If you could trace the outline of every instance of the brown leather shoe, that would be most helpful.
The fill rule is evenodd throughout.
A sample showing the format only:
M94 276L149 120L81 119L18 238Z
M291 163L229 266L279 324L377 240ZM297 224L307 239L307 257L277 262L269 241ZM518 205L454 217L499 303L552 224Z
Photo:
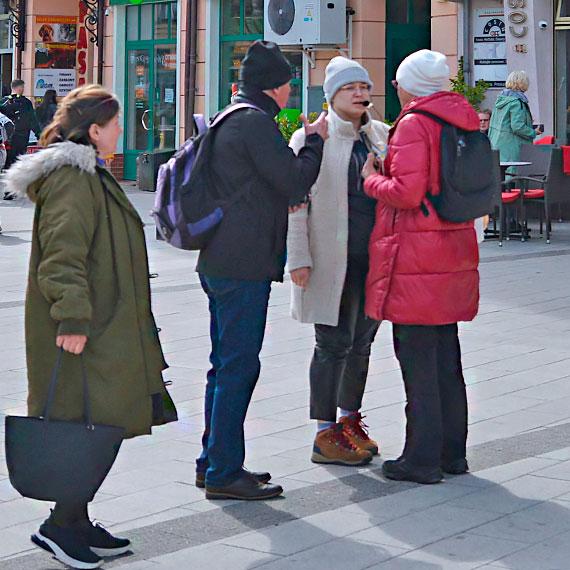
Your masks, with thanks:
M246 469L243 470L249 473L261 483L268 483L271 479L271 474L268 472L251 472ZM197 472L195 482L196 487L201 488L205 488L206 484L205 483L205 472Z
M368 451L361 449L354 445L348 440L343 428L343 424L339 422L331 427L318 433L315 439L311 461L315 463L343 465L348 466L360 466L369 463L372 459L372 454Z
M231 484L223 486L210 486L206 484L206 499L217 500L229 499L252 500L262 500L272 498L282 494L283 490L280 485L260 483L253 475L248 472L244 472L242 476Z
M348 440L354 445L360 449L366 450L375 455L379 454L379 448L377 443L369 437L367 428L369 427L362 421L364 417L366 417L357 412L341 418L338 422L343 424L345 433Z

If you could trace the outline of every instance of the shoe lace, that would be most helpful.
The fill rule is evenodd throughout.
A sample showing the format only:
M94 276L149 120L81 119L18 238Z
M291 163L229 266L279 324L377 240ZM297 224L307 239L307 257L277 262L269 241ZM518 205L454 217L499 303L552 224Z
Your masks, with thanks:
M331 436L331 442L349 451L356 451L357 447L348 440L346 436L345 432L343 428L343 424L338 424L338 426L335 426L333 432Z
M367 417L360 414L354 414L354 416L349 417L349 421L345 422L344 428L350 435L358 437L358 438L366 441L370 440L368 433L368 425L363 422L363 418Z

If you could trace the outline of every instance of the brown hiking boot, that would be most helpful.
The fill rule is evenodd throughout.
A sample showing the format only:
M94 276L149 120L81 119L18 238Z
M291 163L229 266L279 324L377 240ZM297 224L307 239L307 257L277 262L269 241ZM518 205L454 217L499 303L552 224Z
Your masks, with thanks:
M379 452L379 448L377 443L369 437L367 428L369 427L362 421L364 416L357 412L341 418L338 422L343 424L344 429L347 439L354 445L360 449L366 450L376 456Z
M315 463L331 464L349 466L360 466L369 463L372 459L372 454L368 451L360 449L351 443L347 438L343 430L343 424L337 423L330 428L322 431L318 433L315 439L311 461Z

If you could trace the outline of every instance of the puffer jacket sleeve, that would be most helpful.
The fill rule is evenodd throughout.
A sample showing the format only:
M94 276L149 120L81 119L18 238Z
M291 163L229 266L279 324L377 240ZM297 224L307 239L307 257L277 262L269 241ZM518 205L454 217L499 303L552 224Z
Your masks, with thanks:
M67 167L52 174L44 182L38 196L38 204L40 208L38 227L38 237L41 250L41 260L38 266L38 285L42 294L51 305L50 314L53 320L59 323L57 334L78 334L89 335L89 324L92 317L92 307L89 294L88 275L88 255L96 227L96 202L87 179L88 174L83 174L77 169Z
M365 181L364 188L367 195L393 208L402 209L413 209L419 207L426 195L429 183L430 159L429 138L420 118L413 116L408 116L401 120L389 144L389 155L387 160L390 164L390 176L378 175L369 176Z
M536 136L536 132L529 123L532 121L529 110L522 101L517 101L517 104L511 106L510 119L513 133L522 138L529 141L533 141Z
M249 136L245 137L246 148L260 175L280 194L288 197L291 202L298 202L304 199L319 174L322 157L324 141L318 134L312 134L307 137L297 156L287 144L276 124L264 114L256 112L250 114L251 119L248 124Z
M300 209L293 214L289 214L289 219L287 239L287 264L289 271L305 267L312 268L313 264L309 246L308 223L308 207ZM296 155L304 145L305 141L305 136L304 129L299 129L293 135L290 141L290 146Z

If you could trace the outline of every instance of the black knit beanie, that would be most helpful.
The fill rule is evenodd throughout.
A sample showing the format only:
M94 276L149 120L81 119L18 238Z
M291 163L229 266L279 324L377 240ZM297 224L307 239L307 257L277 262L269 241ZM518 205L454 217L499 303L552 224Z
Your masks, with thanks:
M255 87L261 90L273 89L287 83L292 77L290 64L276 44L270 41L256 40L249 48L240 68L239 79L244 85Z

